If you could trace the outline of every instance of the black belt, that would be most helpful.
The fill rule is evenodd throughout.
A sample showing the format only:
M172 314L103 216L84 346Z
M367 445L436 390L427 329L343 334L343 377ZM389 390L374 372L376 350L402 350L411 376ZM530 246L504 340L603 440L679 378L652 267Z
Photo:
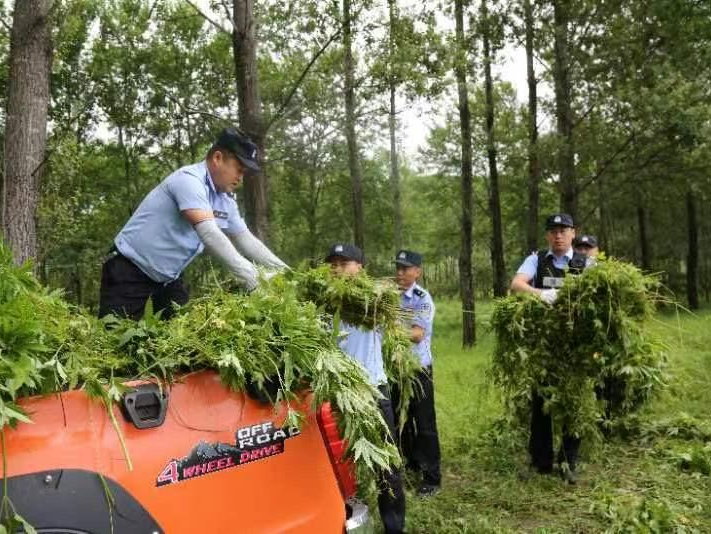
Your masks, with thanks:
M118 256L122 256L122 255L118 250L114 244L109 250L107 254L104 259L104 263Z

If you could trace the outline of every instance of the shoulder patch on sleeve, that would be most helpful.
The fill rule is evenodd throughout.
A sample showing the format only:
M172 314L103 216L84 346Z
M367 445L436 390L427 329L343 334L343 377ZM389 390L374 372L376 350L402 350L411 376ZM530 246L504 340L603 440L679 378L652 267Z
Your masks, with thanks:
M418 288L415 288L413 291L414 294L419 297L423 297L425 294L425 293L422 289Z

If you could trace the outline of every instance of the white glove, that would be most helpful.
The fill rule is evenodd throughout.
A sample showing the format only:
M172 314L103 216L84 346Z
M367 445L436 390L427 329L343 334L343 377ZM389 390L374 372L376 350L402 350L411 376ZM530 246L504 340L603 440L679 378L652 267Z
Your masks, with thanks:
M262 273L262 277L267 281L271 280L276 275L280 274L280 271L265 271Z
M558 289L543 289L540 293L541 300L548 304L552 305L556 301L558 294Z

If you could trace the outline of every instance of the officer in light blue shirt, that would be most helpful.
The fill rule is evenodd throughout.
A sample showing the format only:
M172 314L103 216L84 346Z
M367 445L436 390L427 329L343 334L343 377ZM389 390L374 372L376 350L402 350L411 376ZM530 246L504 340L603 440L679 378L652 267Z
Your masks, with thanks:
M367 330L341 321L339 328L339 332L340 336L339 345L342 351L355 359L365 368L371 384L376 387L380 387L386 385L387 381L382 354L382 335L380 331L376 330Z
M396 269L396 280L401 293L401 307L409 328L413 351L419 358L422 368L415 378L420 385L410 403L401 439L403 454L408 466L413 470L422 474L422 480L418 492L419 497L429 497L438 492L441 485L441 472L440 467L441 457L436 418L433 377L431 340L435 313L435 305L429 293L417 283L422 273L422 254L409 250L398 250L394 261ZM396 406L399 406L399 392L397 392Z
M574 253L572 244L575 234L575 225L572 217L565 213L555 213L546 218L546 240L548 244L548 250L529 255L518 270L511 283L510 287L513 292L525 292L537 295L548 304L553 305L557 298L557 293L567 273L585 268L585 258ZM544 411L545 400L541 392L546 383L534 384L531 395L531 414L529 448L532 466L541 474L552 473L554 464L554 439L551 414ZM566 428L562 428L561 445L557 457L560 466L567 462L568 469L560 468L561 475L570 485L577 482L576 470L580 441L578 437L569 434ZM582 261L582 265L577 265L577 261ZM559 357L564 358L564 353Z
M383 418L389 429L388 439L393 441L396 434L394 414L387 384L382 352L382 335L380 331L360 328L342 322L338 333L346 335L339 343L342 350L348 355L363 365L371 383L379 389L381 396L377 401ZM381 479L378 485L378 504L382 522L386 533L391 534L403 533L405 522L405 498L400 471L396 467L387 472L381 472ZM325 259L337 275L346 277L356 275L362 271L365 260L363 253L357 246L347 243L336 243L330 249Z
M552 215L546 219L546 239L548 243L548 250L544 252L536 252L529 255L519 268L511 283L510 288L513 292L526 292L538 295L546 303L553 304L557 297L558 288L562 285L562 274L568 270L570 262L574 256L574 250L572 245L575 234L573 219L570 215L562 213Z
M147 195L116 237L102 271L99 315L116 314L140 319L148 298L152 299L154 310L162 310L164 319L171 315L174 304L184 304L188 299L188 293L182 283L181 274L194 258L205 250L224 264L241 285L251 290L258 284L258 273L252 261L275 270L286 268L285 264L249 231L240 214L232 193L241 183L246 171L258 172L257 147L239 130L228 128L221 132L204 161L181 168L166 178Z

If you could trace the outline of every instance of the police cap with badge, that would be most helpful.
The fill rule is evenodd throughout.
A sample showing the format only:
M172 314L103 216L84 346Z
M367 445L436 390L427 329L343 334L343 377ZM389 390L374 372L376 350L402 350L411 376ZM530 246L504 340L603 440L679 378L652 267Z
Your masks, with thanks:
M413 251L402 249L397 252L393 262L396 266L407 267L421 267L422 263L422 256L420 253ZM421 288L420 288L415 285L413 292L416 296L421 298L425 296L426 292ZM424 304L421 304L419 311L429 311L430 307L429 303L425 302Z
M546 218L545 229L550 230L557 227L568 227L573 228L575 227L573 219L569 214L565 213L555 213Z
M545 225L546 231L561 227L566 228L576 228L572 216L566 213L556 213L547 217ZM563 278L567 272L554 269L551 264L549 268L548 276L541 276L541 284L543 288L560 288L563 284ZM573 257L569 260L567 274L579 274L585 269L587 258L584 254L574 252ZM545 253L539 256L539 266L545 258Z
M403 249L398 251L395 258L394 263L397 265L408 267L414 267L412 266L420 267L422 263L422 254L412 251Z
M227 127L219 135L214 145L214 148L220 148L225 150L237 158L246 167L250 170L256 172L261 171L257 163L257 147L255 143L241 131L232 127Z
M361 249L353 244L345 243L334 243L325 258L325 262L331 262L334 258L339 257L349 260L355 261L363 265L365 264L365 258Z
M598 242L595 236L591 235L583 235L578 237L574 240L573 245L575 248L579 248L584 247L593 248L598 246Z

